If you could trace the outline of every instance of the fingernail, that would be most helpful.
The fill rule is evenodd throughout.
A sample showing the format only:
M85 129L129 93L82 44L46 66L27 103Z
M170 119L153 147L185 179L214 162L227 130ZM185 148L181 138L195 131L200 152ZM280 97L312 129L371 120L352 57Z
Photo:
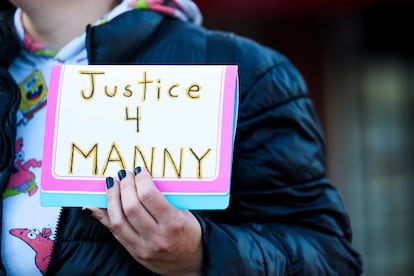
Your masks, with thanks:
M141 171L141 167L139 166L134 169L134 174L136 175L140 173Z
M118 172L118 176L120 180L124 179L126 175L126 171L125 170L121 170Z
M106 177L106 183L107 189L109 189L113 187L114 183L114 181L112 177Z
M85 207L83 207L82 209L82 213L83 212L88 215L91 215L92 213L93 212L89 209Z

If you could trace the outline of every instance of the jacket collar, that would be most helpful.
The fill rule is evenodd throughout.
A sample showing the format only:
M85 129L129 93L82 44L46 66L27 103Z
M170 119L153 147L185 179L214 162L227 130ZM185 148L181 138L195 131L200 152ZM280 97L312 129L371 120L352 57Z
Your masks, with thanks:
M127 53L137 53L152 39L153 35L157 30L166 16L162 14L148 10L132 10L118 16L105 24L97 26L88 26L86 34L86 45L88 53L88 59L90 64L107 64L111 63L118 64L127 63L131 61L131 57ZM132 46L134 50L130 50Z

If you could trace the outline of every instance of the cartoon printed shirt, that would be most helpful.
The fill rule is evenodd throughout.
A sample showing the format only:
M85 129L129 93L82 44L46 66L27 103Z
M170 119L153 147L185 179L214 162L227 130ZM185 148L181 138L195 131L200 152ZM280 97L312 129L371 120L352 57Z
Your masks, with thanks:
M20 20L21 11L15 14L15 25L26 50L22 51L9 70L19 86L21 94L21 100L17 117L17 136L15 146L15 156L14 167L8 184L3 194L2 247L2 260L8 275L41 275L46 271L52 250L57 221L60 208L45 208L40 205L40 179L45 117L48 92L48 78L50 65L60 61L49 57L37 56L32 50L38 45L31 45L25 36Z

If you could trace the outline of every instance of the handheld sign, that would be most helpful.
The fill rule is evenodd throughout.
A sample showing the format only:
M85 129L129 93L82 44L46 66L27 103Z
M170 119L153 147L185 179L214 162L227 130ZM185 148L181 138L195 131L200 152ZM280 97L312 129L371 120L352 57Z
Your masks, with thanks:
M106 207L105 176L115 176L120 169L127 169L133 171L136 166L145 167L153 177L156 186L172 204L181 209L223 209L227 207L229 200L232 158L238 106L238 87L237 66L205 65L62 65L53 67L51 77L47 106L46 124L41 177L41 205L46 206L86 206Z

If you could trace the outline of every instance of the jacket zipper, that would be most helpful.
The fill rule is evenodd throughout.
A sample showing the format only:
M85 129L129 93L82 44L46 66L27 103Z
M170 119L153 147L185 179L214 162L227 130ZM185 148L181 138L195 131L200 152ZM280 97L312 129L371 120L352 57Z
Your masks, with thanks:
M87 25L85 33L86 33L86 37L85 46L87 53L88 64L94 64L92 63L93 57L93 53L92 40L93 26L89 24L90 25Z
M49 263L46 270L44 274L44 276L46 276L50 274L49 272L54 265L52 264L57 261L55 261L57 254L56 249L56 245L59 244L62 233L62 229L63 229L61 225L62 217L63 216L67 214L67 210L65 208L61 208L59 212L56 228L56 232L49 261Z

